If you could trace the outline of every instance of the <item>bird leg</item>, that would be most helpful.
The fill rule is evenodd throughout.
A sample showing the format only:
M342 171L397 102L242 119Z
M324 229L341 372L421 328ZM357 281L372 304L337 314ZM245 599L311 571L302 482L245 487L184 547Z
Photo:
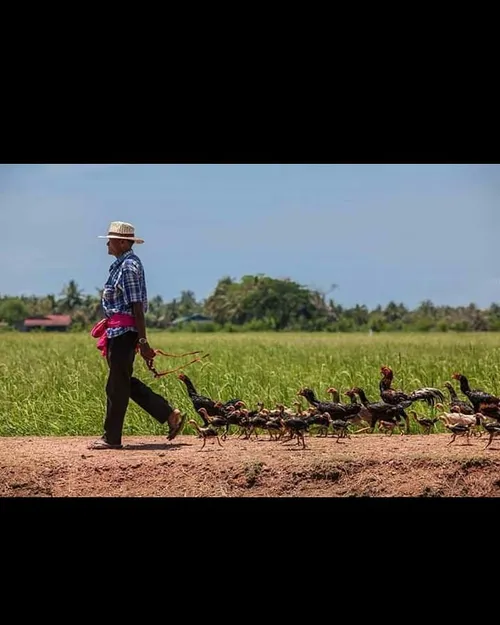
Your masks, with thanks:
M249 432L249 433L248 437L249 441L253 433L255 436L256 440L261 440L258 438L258 434L257 427L253 425L252 425Z
M286 430L282 437L281 443L279 444L283 444L293 439L294 437L293 433L290 431L291 432L286 432ZM288 437L286 437L287 435L288 433Z
M491 444L494 434L494 432L490 432L490 435L489 440L487 444L484 448L484 450Z

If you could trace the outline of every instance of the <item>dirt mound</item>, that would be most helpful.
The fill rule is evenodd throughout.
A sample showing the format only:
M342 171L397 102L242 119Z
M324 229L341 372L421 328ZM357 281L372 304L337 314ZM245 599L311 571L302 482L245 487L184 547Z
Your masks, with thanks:
M137 497L393 497L496 497L500 495L500 443L495 440L485 451L486 437L471 438L471 445L459 438L449 446L450 436L446 434L391 436L380 434L361 434L337 443L335 438L306 437L306 448L289 443L231 437L219 446L209 440L202 451L202 440L193 436L180 436L170 443L163 437L126 437L123 450L90 451L87 446L94 438L82 437L0 437L0 497Z

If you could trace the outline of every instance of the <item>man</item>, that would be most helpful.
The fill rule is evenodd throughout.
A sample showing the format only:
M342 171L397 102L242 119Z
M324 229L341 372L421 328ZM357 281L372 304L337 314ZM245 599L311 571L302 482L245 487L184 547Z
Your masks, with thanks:
M169 431L168 440L172 440L182 429L185 418L178 409L173 409L165 398L154 392L140 380L132 376L134 359L138 347L142 358L148 363L152 363L156 353L148 343L146 335L145 316L147 309L147 291L144 271L141 260L132 250L134 243L142 244L145 240L135 237L135 227L127 222L115 221L110 224L108 234L98 238L107 238L108 254L117 257L110 267L109 276L105 284L101 301L106 317L93 328L92 336L101 338L97 346L106 357L109 368L109 373L106 387L107 405L103 437L91 444L90 449L122 449L122 430L129 399L133 400L161 424L168 423Z

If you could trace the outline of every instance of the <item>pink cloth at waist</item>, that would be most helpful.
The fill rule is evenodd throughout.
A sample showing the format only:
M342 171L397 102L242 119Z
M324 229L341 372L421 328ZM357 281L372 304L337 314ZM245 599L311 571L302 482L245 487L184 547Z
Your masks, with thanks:
M108 339L106 330L110 328L127 327L131 327L135 326L135 316L125 313L115 313L109 318L105 318L98 322L91 330L91 336L95 338L100 338L97 344L97 348L102 352L103 357L107 357L107 343Z

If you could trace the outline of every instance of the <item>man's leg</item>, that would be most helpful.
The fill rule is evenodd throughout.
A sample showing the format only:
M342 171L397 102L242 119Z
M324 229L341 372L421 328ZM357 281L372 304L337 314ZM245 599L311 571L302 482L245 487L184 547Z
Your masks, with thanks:
M107 357L109 372L106 388L107 402L107 408L104 426L104 440L111 445L121 445L123 425L131 390L131 379L137 339L137 333L129 331L108 341L108 353Z
M131 381L131 391L130 396L136 403L161 424L168 422L169 428L169 440L172 440L181 430L184 424L185 416L181 415L180 410L174 409L164 397L155 392L140 380L132 376Z

